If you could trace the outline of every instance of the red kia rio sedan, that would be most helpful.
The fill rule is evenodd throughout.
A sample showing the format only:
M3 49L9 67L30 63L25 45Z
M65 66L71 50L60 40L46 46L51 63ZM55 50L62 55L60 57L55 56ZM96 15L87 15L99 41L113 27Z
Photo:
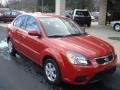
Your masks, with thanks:
M11 55L15 55L18 52L29 58L31 60L37 64L43 67L44 73L47 81L52 84L56 85L61 83L59 82L63 81L69 83L69 84L82 85L95 82L100 80L106 76L112 74L116 69L116 59L117 57L114 51L113 47L104 41L97 38L88 34L82 30L80 28L78 25L68 18L60 16L51 15L35 14L24 14L19 16L12 22L12 23L8 25L7 30L7 39L9 52Z

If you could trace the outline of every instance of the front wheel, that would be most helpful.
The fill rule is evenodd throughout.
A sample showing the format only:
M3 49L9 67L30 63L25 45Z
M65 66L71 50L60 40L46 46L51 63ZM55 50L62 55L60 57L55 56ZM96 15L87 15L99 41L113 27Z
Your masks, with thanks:
M118 23L116 23L113 27L114 30L116 31L120 31L120 24Z
M16 52L16 51L11 40L9 38L8 43L8 50L10 54L10 55L15 56Z
M44 70L45 76L47 80L50 84L56 85L60 84L61 79L60 74L60 73L57 63L56 65L56 61L55 63L53 59L48 59L46 60L45 61L44 66Z

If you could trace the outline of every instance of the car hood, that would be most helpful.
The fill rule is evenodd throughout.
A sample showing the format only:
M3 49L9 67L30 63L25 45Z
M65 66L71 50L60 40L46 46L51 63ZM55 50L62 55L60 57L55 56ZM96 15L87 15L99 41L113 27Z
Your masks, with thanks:
M61 50L65 52L66 51L72 51L77 52L89 58L97 57L106 55L111 53L112 51L112 46L102 40L99 39L90 35L86 35L82 36L74 36L62 38L50 38L49 40L52 44L52 46L56 49Z

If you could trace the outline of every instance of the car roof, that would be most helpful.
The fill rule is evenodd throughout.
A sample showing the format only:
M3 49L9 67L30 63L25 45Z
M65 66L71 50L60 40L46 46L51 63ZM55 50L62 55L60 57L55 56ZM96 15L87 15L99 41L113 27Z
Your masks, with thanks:
M32 13L25 13L21 15L28 15L39 18L42 17L50 17L63 18L67 18L64 16L56 15L53 13L43 13L39 12L36 12Z
M89 11L86 9L73 9L76 11Z

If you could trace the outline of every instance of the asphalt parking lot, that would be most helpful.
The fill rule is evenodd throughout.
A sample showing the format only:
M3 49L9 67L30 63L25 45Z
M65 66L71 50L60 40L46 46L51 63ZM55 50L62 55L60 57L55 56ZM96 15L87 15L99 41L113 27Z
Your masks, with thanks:
M5 30L6 24L0 24L0 90L108 90L120 90L120 82L119 84L120 78L120 66L119 68L120 60L120 56L119 58L120 52L120 39L119 41L120 36L120 32L114 32L110 26L104 27L106 26L98 26L97 23L92 23L92 27L87 29L86 31L92 35L93 35L102 39L106 41L112 45L113 46L114 46L116 53L118 56L118 67L116 72L111 76L106 78L102 81L98 83L92 84L86 86L80 87L82 86L75 86L64 83L63 83L59 86L53 86L46 82L41 68L23 56L21 55L17 55L16 57L12 57L8 54L6 41L5 40Z

